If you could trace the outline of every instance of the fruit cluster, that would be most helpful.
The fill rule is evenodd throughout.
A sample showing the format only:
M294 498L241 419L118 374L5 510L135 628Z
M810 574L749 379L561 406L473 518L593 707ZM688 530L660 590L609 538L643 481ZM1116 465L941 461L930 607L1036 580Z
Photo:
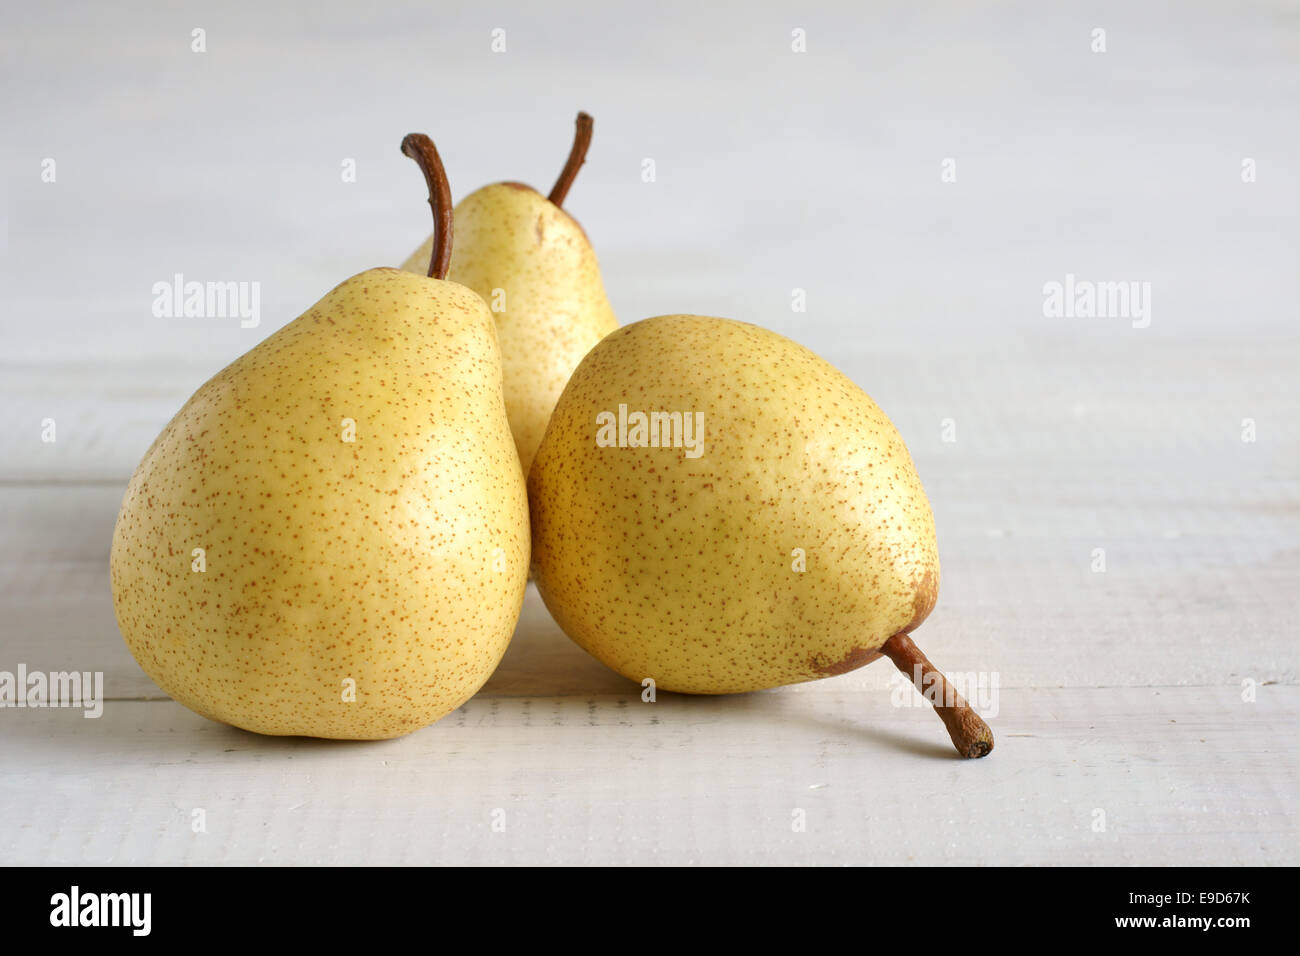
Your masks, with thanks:
M751 324L695 315L664 315L619 327L586 234L562 206L591 142L592 119L580 113L572 153L549 197L515 182L486 186L452 207L446 175L432 141L414 133L401 144L427 178L435 232L400 269L375 268L354 276L200 387L152 444L129 483L115 529L110 560L118 625L138 663L170 696L203 715L257 732L355 739L391 738L431 724L469 699L497 667L517 623L531 570L542 599L566 635L611 668L636 682L691 694L735 693L838 675L886 655L920 686L944 685L935 707L962 756L981 757L993 748L988 727L946 683L908 637L935 605L940 574L933 517L906 446L881 409L845 375L795 342Z

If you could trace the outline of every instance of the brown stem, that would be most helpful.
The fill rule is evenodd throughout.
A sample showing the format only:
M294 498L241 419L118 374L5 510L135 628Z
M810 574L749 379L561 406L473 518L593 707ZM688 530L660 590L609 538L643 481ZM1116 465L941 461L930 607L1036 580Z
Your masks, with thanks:
M983 720L956 691L946 678L926 657L906 633L899 633L890 638L880 649L902 672L910 677L919 691L931 702L946 728L959 754L966 758L977 758L985 756L993 750L994 742L991 730Z
M429 192L429 203L433 213L434 227L431 259L428 274L432 278L445 279L451 259L453 231L453 209L448 179L435 145L427 135L413 132L404 138L401 145L402 152L418 164L428 184Z
M594 121L590 115L584 112L577 113L575 136L569 157L548 197L549 201L557 206L561 206L567 195L572 184L585 160L591 141Z

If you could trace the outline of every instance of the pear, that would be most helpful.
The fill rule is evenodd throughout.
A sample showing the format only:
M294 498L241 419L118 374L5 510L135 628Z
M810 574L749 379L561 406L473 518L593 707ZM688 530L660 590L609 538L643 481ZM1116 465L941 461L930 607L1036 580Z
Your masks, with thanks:
M909 639L936 604L940 573L933 515L907 449L887 416L855 383L814 353L775 333L731 319L668 314L624 326L603 339L579 364L558 402L528 477L535 583L551 614L569 637L612 669L637 682L652 678L659 689L695 694L739 693L843 674L886 654L934 701L960 754L981 757L993 747L989 729Z
M450 265L449 278L476 291L494 309L504 369L506 407L523 471L526 475L557 400L577 364L592 347L619 324L603 288L597 258L583 229L561 206L585 159L594 123L589 115L579 112L572 152L548 198L522 183L508 182L486 186L464 198L454 209L456 242ZM423 273L429 260L431 239L419 248L401 268Z
M484 683L502 657L522 607L530 548L525 488L505 415L500 358L491 315L474 291L437 277L450 241L450 195L432 142L414 135L402 144L429 176L439 235L431 278L379 267L347 279L300 316L214 376L190 398L150 447L129 483L112 538L111 580L117 624L141 668L165 691L198 714L258 733L356 739L391 738L428 725L462 704Z

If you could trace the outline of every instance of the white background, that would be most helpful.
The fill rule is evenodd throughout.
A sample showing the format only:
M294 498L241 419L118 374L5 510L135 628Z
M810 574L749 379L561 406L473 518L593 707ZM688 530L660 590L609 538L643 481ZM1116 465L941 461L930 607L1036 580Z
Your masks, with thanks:
M0 711L0 859L31 862L662 862L1297 863L1296 622L1300 572L1300 336L1295 293L1300 242L1300 8L1295 3L751 4L441 4L426 1L271 10L269 4L29 4L5 9L0 34L5 224L0 236L0 668L105 670L111 702L98 722L69 711ZM939 605L917 640L945 670L999 675L998 749L983 762L957 762L931 713L891 706L887 662L820 683L724 700L663 696L653 705L562 637L531 588L518 634L499 672L463 711L401 741L363 745L265 739L207 722L165 699L132 661L114 626L105 562L125 480L152 438L198 384L356 271L400 262L430 230L423 180L397 147L406 131L426 131L439 143L456 196L501 178L548 188L565 157L578 108L596 116L594 148L566 204L595 242L611 301L624 322L669 311L724 315L764 324L828 356L881 404L906 438L935 509L944 573ZM1045 318L1042 285L1066 277L1151 283L1151 321ZM262 320L154 318L151 286L172 278L260 282ZM190 830L193 808L207 809L208 833ZM44 418L57 420L57 443L40 442ZM207 53L191 52L193 28L206 29ZM491 53L492 29L505 29L507 53ZM807 30L807 53L791 52L793 29ZM806 289L807 313L791 311L793 289ZM1095 27L1106 29L1106 53L1090 51ZM940 181L944 158L956 160L957 182ZM56 160L57 181L41 182L44 159ZM1259 181L1241 182L1248 156Z

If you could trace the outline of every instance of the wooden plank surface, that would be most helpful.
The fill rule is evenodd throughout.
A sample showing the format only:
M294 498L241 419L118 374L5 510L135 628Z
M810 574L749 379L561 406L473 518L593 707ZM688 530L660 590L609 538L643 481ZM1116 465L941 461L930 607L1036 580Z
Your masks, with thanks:
M21 781L5 780L0 847L6 860L59 863L585 863L1062 864L1278 864L1295 862L1296 723L1300 697L1295 687L1268 688L1248 707L1231 688L1018 689L1002 693L998 751L976 764L957 759L924 712L890 707L887 695L826 686L726 698L662 697L643 704L635 689L571 696L510 696L492 687L436 726L395 741L364 745L258 737L207 721L168 701L113 704L97 722L60 710L12 723L9 746L24 755ZM193 833L194 810L203 810L206 832ZM801 809L806 828L793 829Z

